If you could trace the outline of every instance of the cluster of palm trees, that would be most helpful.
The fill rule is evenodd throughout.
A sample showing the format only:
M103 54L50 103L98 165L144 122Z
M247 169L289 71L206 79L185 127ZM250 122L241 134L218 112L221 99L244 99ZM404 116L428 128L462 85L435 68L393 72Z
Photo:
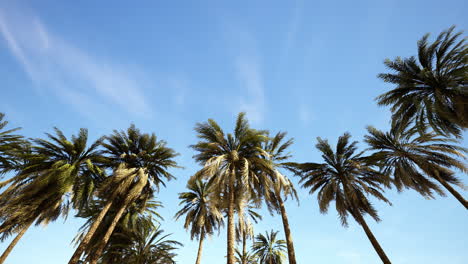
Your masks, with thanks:
M20 136L11 134L16 130L8 130L1 132L2 172L12 172L13 176L0 184L5 188L0 195L0 232L2 240L13 234L17 234L0 258L2 264L15 245L32 224L46 224L68 214L70 209L74 209L78 216L88 219L76 238L78 247L68 263L114 263L115 258L130 263L174 263L174 250L180 246L179 242L167 239L157 221L159 215L155 211L161 204L153 199L155 194L164 181L174 178L167 170L177 166L174 157L178 154L153 135L142 133L132 125L125 131L116 131L112 134L89 144L87 129L81 129L78 134L67 138L57 127L54 134L47 134L47 139L28 140ZM7 122L1 121L1 128L5 126Z
M462 181L456 177L456 171L468 172L464 161L467 150L459 145L459 141L468 124L468 48L453 27L440 34L434 42L430 43L426 34L418 43L418 57L400 58L384 62L393 72L379 75L384 81L397 85L393 89L377 98L378 104L391 106L392 126L388 133L369 126L364 140L368 147L360 152L348 132L340 137L333 148L326 139L318 138L316 147L322 155L323 162L292 163L288 149L294 142L283 132L271 135L269 131L251 128L243 112L239 114L232 133L227 133L213 120L196 124L195 129L199 141L190 147L196 152L194 158L202 167L187 181L187 191L179 194L181 208L175 215L176 219L185 218L184 227L189 230L190 237L199 241L196 263L201 264L203 245L206 237L218 232L226 225L227 237L226 264L246 264L251 263L280 264L287 258L290 264L296 264L296 256L285 203L286 199L298 199L292 182L283 171L289 171L300 178L299 184L311 194L316 193L321 214L326 212L333 201L341 222L346 227L349 215L362 227L383 263L392 263L369 228L365 220L366 214L379 222L379 216L370 199L375 199L391 204L384 194L385 189L394 187L399 191L411 188L427 198L433 198L448 191L468 210L468 203L456 188L464 188ZM154 198L162 185L175 177L168 170L179 167L175 160L177 153L153 134L143 133L133 125L123 131L116 131L93 142L88 142L88 131L82 128L77 134L67 138L58 128L44 139L28 139L16 134L17 129L6 129L7 123L0 114L0 173L9 176L0 183L0 240L16 235L0 258L1 264L30 226L49 223L73 210L77 217L87 219L75 239L77 247L70 259L69 264L84 263L153 263L162 264L175 263L176 250L183 244L169 239L160 226L158 209L162 204ZM271 213L281 215L285 238L280 240L277 231L254 235L254 224L262 219L257 211L263 204ZM248 240L254 240L249 250Z

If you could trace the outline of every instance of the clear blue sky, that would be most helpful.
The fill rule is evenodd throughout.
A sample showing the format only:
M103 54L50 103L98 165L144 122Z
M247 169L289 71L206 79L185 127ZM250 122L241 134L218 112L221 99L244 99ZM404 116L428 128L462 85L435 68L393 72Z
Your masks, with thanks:
M388 57L415 55L417 40L426 32L438 33L452 25L458 25L458 29L467 29L467 1L448 0L440 1L194 1L15 1L3 0L0 4L0 62L1 90L0 111L5 112L12 125L23 127L22 134L31 137L41 137L55 125L70 135L82 127L88 128L93 138L109 133L114 129L124 129L132 122L145 131L155 133L182 154L178 160L186 169L172 171L178 177L157 195L166 207L160 211L165 218L163 228L185 244L176 260L181 264L194 263L198 242L191 242L180 221L175 223L172 217L178 208L177 193L184 190L186 180L199 168L191 159L194 152L187 147L196 141L193 129L195 123L214 117L225 129L231 129L236 113L246 110L254 127L275 131L286 130L296 143L291 149L296 161L321 161L314 147L316 136L329 138L333 143L344 131L350 131L356 140L361 140L366 124L385 129L388 125L388 110L376 106L372 99L390 87L375 77L385 70L381 61ZM451 196L429 202L411 191L398 194L394 191L387 191L394 207L375 202L383 222L377 224L369 219L369 225L394 263L468 264L468 218L466 210ZM315 197L300 189L301 207L292 201L287 204L299 263L362 264L381 263L361 228L352 221L348 230L341 226L335 211L331 210L328 215L320 215ZM74 251L70 243L83 221L69 217L66 221L60 220L47 226L31 228L11 254L7 264L64 264ZM203 263L216 264L225 262L225 230L206 242ZM280 216L271 217L264 211L265 219L256 228L257 233L270 229L282 230ZM459 190L467 198L468 191ZM8 240L0 245L2 251ZM466 175L460 175L467 184Z

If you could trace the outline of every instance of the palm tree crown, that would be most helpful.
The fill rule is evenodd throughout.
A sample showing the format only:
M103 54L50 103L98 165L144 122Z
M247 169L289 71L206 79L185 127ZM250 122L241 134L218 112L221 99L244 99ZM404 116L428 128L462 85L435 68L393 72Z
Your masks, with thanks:
M211 189L212 187L210 182L204 182L199 179L189 182L187 186L189 190L188 192L179 193L180 204L184 207L176 213L175 217L178 219L184 215L186 215L184 224L184 228L188 229L190 228L191 239L198 238L201 236L209 235L213 234L215 230L219 229L223 224L223 216L214 203L210 198Z
M75 209L81 209L90 197L94 189L91 175L98 169L94 163L101 157L98 149L100 139L87 148L88 134L87 129L81 129L77 136L72 136L70 140L66 138L62 132L56 128L56 135L47 134L49 140L41 139L34 140L35 145L21 155L26 161L18 174L10 180L10 185L0 196L0 217L2 221L0 231L2 240L14 233L19 233L4 253L0 258L0 263L4 262L9 253L33 222L46 224L57 219L61 215L68 215L70 201Z
M13 180L11 186L1 194L2 207L0 213L4 221L0 227L2 231L8 227L12 227L17 223L28 223L37 219L37 224L52 221L61 215L68 214L68 204L65 199L71 197L72 206L79 209L90 196L91 191L86 191L77 187L93 189L89 184L91 180L90 176L95 168L94 162L100 158L100 151L97 150L101 140L95 141L91 146L87 147L88 131L82 128L77 136L72 136L71 140L67 139L62 132L56 128L56 135L47 134L50 141L43 139L35 139L31 154L27 153L27 162L25 166ZM65 194L73 194L68 196Z
M398 57L393 61L387 59L384 64L396 73L379 74L379 77L385 81L397 85L396 88L377 97L378 105L391 105L393 125L403 124L414 121L420 129L428 124L439 133L460 135L461 131L468 127L468 78L466 73L468 69L468 46L464 44L464 39L459 40L462 32L454 33L455 27L451 28L441 33L433 43L428 42L429 34L425 35L418 43L418 56L402 59Z
M454 144L458 142L457 140L446 138L434 133L425 133L421 134L414 128L393 129L388 132L383 132L372 127L368 127L368 135L365 136L365 140L372 150L376 151L372 156L379 164L383 169L384 173L392 176L392 181L399 192L404 188L411 188L428 198L433 198L433 191L443 196L444 193L437 184L431 180L436 180L445 186L449 184L456 185L462 187L462 183L456 176L452 168L457 169L467 174L468 168L458 158L465 158L464 153L468 150ZM449 186L449 192L456 191ZM455 197L461 196L456 192Z
M388 186L388 179L372 167L366 160L362 153L356 153L357 149L357 141L349 142L351 135L347 133L339 137L335 152L326 140L319 138L316 147L321 153L325 163L304 163L296 166L301 174L301 178L300 182L303 188L308 188L311 194L318 190L317 196L321 213L327 213L330 201L335 201L338 214L343 225L347 227L347 219L348 213L355 214L368 214L379 222L377 211L366 196L371 195L380 200L389 203L382 193L382 186Z
M283 263L283 259L285 258L286 244L285 240L278 239L278 231L271 230L270 232L266 232L265 235L261 234L257 235L254 242L252 248L254 252L257 257L260 264L279 264Z
M21 128L5 129L8 124L8 121L4 121L5 114L0 112L0 175L4 173L8 172L17 168L17 154L18 154L16 150L21 149L21 147L25 142L22 136L13 133ZM7 184L8 182L3 183Z

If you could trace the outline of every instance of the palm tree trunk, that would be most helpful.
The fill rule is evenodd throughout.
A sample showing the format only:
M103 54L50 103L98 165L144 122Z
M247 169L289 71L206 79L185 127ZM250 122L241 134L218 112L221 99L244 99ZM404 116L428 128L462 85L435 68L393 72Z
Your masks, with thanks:
M440 177L439 173L436 172L435 175L436 180L440 182L458 201L467 209L468 209L468 201L464 199L462 195L455 190L452 186L443 179Z
M201 264L202 251L203 247L204 235L204 231L202 231L200 235L199 244L198 252L197 255L196 264Z
M235 204L234 181L233 177L234 177L233 173L231 173L229 183L229 196L228 217L227 239L227 264L234 264L235 262L234 252L235 244L235 237L234 208Z
M88 245L91 239L96 231L103 220L108 211L111 207L113 203L113 199L109 199L109 200L105 206L101 211L96 219L90 227L87 233L81 242L71 258L68 263L69 264L77 264L80 259L82 254Z
M96 264L99 258L102 254L117 224L130 204L140 195L144 187L147 183L148 179L148 175L140 168L138 172L139 179L137 184L132 188L131 188L118 211L107 230L103 238L99 244L97 249L92 256L88 256L89 262L91 264Z
M295 252L294 248L292 235L291 232L287 215L285 205L284 207L284 202L282 198L280 193L277 192L276 196L278 197L278 200L280 208L282 219L284 229L284 233L285 233L288 252L288 256L289 264L296 264Z
M6 259L18 242L22 237L34 221L31 221L30 223L23 227L19 233L17 235L11 242L4 252L0 257L0 264L3 264Z
M124 201L113 219L104 236L101 241L100 241L96 250L93 254L88 256L90 264L96 264L99 258L102 254L115 228L126 209L129 202L125 201Z
M246 248L246 244L247 236L245 231L246 230L242 231L243 236L242 241L242 264L246 264L245 261L246 261L245 257L247 252Z
M382 248L373 234L362 216L359 212L358 212L353 214L353 215L356 220L363 228L366 234L374 248L377 253L384 264L391 264L390 260L389 259Z

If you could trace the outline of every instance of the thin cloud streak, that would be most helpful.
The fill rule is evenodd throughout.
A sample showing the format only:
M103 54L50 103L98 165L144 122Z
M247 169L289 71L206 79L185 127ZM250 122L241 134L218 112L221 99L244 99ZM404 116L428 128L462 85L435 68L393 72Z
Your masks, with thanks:
M247 112L249 118L252 122L257 123L262 122L264 118L266 107L266 103L263 80L259 63L255 56L239 56L236 61L236 70L238 78L241 83L241 85L247 89L247 96L241 99L239 107L241 111Z
M4 38L6 45L12 54L21 65L28 76L39 87L45 89L52 89L53 93L66 103L76 98L76 103L83 103L83 107L76 107L81 113L88 115L91 110L88 108L100 108L107 103L118 105L130 114L146 117L151 116L151 109L142 91L143 84L138 77L141 73L125 65L120 65L91 55L85 51L76 47L59 36L50 32L40 19L30 14L20 14L16 12L10 12L0 9L0 35ZM79 96L69 97L74 94Z

